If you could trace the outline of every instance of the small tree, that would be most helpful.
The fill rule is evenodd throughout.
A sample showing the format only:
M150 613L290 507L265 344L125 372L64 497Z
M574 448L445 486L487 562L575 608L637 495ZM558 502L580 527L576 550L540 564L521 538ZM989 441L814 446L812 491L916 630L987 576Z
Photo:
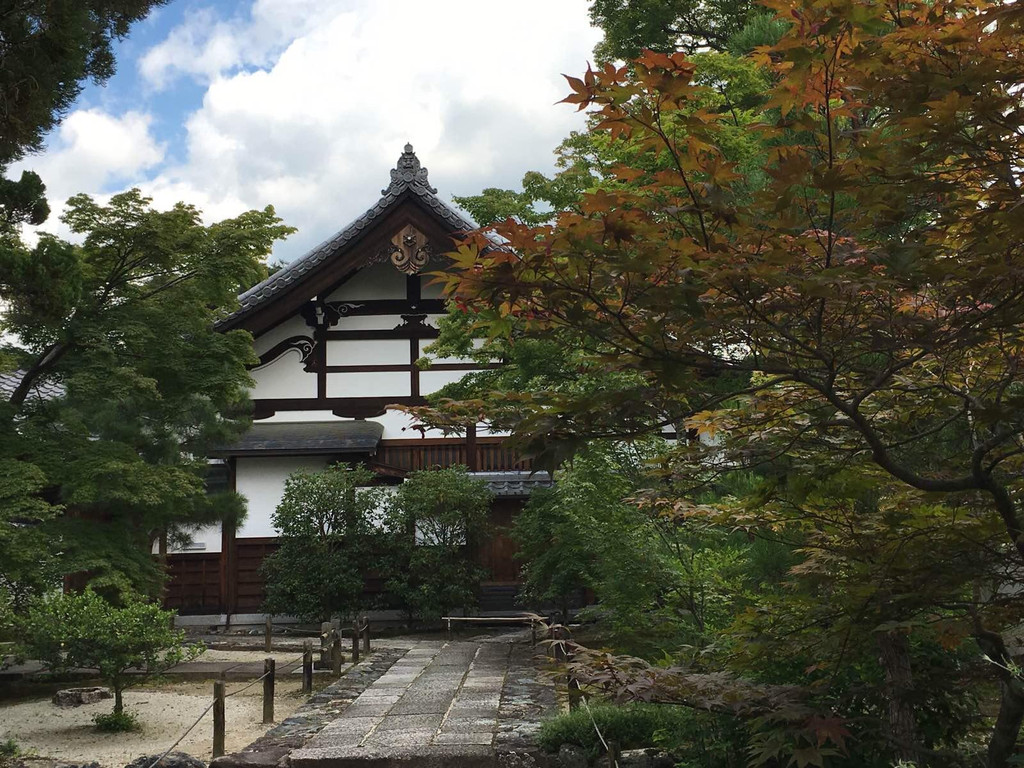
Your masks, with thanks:
M114 708L111 722L132 723L134 719L124 713L123 692L148 676L161 673L181 662L193 659L204 650L202 645L184 645L185 632L173 630L174 611L167 611L135 594L126 594L120 607L112 605L90 589L78 594L54 594L34 600L20 624L21 633L18 654L40 661L50 671L61 672L76 668L94 669L114 693Z
M475 545L486 530L491 494L485 483L470 476L463 465L442 469L413 472L399 488L389 512L392 541L391 553L397 560L387 587L400 601L410 615L422 618L442 616L455 607L467 608L475 603L477 586L484 572L474 561Z
M364 576L377 562L383 541L383 508L387 491L382 487L369 487L375 475L367 468L338 465L319 473L300 472L293 474L286 482L284 495L272 518L280 534L280 548L263 563L267 594L265 609L273 613L296 615L304 621L325 621L336 615L350 616L370 606L364 596Z

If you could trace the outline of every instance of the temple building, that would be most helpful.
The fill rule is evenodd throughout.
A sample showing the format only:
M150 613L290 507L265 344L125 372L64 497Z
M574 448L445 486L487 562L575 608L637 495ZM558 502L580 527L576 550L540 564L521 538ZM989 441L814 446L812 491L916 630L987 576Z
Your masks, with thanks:
M259 363L252 371L253 428L234 444L219 450L213 459L223 472L223 480L248 500L248 513L242 524L199 530L185 549L166 553L170 579L166 604L184 616L200 616L212 623L248 623L259 615L264 593L258 566L277 545L271 516L282 496L285 480L296 470L318 470L336 462L359 462L390 482L399 482L411 470L462 465L488 483L495 495L492 510L493 536L479 548L478 557L489 576L480 586L481 611L513 609L519 569L507 528L533 487L550 482L546 473L534 473L504 445L504 438L479 424L455 438L420 427L405 413L387 406L424 404L424 397L479 367L468 359L433 359L426 370L415 364L438 334L437 320L445 311L445 298L422 272L442 269L454 236L475 226L438 197L411 146L407 144L380 199L350 224L240 297L240 308L220 324L223 331L242 327L252 333Z

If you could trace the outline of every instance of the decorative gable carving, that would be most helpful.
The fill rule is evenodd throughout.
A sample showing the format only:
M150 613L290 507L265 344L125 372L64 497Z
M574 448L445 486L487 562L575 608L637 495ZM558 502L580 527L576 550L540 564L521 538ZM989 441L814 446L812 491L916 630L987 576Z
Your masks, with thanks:
M395 235L378 256L377 260L382 261L386 259L398 270L408 275L416 274L427 264L433 255L433 251L425 235L412 225L407 225Z

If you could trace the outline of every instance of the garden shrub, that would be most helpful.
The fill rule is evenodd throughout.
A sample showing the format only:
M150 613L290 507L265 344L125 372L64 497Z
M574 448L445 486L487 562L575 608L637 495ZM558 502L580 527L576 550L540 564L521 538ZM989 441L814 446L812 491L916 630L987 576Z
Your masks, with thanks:
M147 602L138 595L126 594L120 606L114 606L89 588L82 593L53 594L37 599L31 603L26 617L18 622L21 633L17 655L37 660L48 670L62 672L75 668L93 669L114 691L114 715L124 723L123 690L141 682L145 676L161 673L181 662L193 659L203 651L203 645L184 645L185 632L173 630L174 612L162 610L158 604Z
M376 475L366 467L338 464L320 472L297 472L287 479L282 500L271 517L279 534L279 548L263 562L262 572L266 580L266 599L263 607L268 613L298 616L302 621L323 622L337 616L348 618L374 606L364 590L366 574L379 566L385 537L379 523L388 489L371 485Z
M10 738L0 742L0 768L12 768L18 764L18 758L22 755L22 751L14 740Z
M580 747L592 759L603 753L604 748L595 728L595 723L606 742L615 742L622 750L658 747L670 752L682 768L738 768L745 765L744 737L736 722L726 717L678 706L642 703L624 705L592 704L565 713L543 723L538 734L538 744L547 752L557 752L564 743Z
M134 713L127 711L118 712L114 712L101 714L94 716L93 720L98 731L111 733L141 731L142 727L137 717Z
M435 619L457 608L468 610L476 603L478 585L485 573L475 562L476 545L486 533L492 495L485 483L469 475L466 466L454 466L449 468L412 472L398 489L389 510L388 527L393 541L389 547L391 577L387 585L388 590L409 616L425 619Z

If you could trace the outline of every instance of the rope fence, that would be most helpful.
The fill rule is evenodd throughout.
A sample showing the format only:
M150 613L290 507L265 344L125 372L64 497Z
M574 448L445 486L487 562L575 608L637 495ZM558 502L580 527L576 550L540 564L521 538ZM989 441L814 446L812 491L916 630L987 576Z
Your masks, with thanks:
M264 673L235 691L226 693L224 680L214 681L214 699L169 748L151 763L146 768L156 768L212 710L214 714L213 757L221 757L225 751L225 699L240 694L259 683L263 682L263 724L274 722L274 695L277 664L275 658L264 659ZM341 628L327 625L319 631L298 630L305 634L312 634L321 637L321 655L327 647L333 674L340 677L344 661L341 643L343 635ZM303 645L303 654L282 663L283 668L302 662L302 693L312 693L313 667L313 645L311 640L306 640ZM358 619L353 623L352 650L352 664L358 664L361 638L366 652L370 651L370 623L366 616L361 623ZM268 617L266 624L267 630L266 652L272 651L270 639L272 624Z

